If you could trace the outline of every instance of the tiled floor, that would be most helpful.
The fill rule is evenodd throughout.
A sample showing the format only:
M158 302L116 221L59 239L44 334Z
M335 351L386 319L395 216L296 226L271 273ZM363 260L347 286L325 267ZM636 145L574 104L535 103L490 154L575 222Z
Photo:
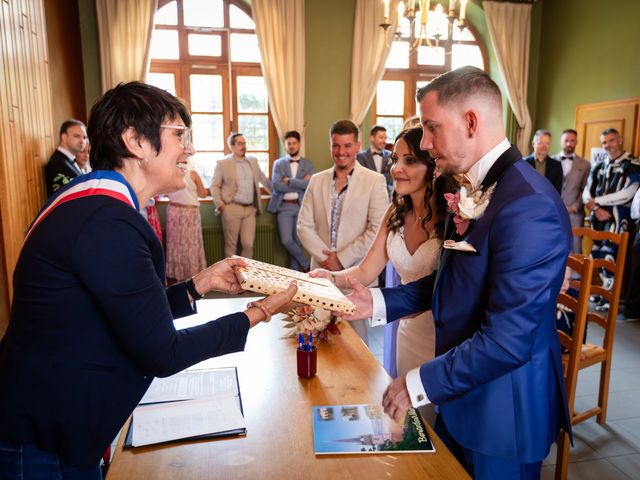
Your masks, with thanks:
M579 480L601 479L614 480L640 479L640 320L618 322L616 327L607 419L607 424L603 426L598 424L594 418L588 420L574 428L574 446L571 450L568 479ZM577 410L595 405L597 396L600 366L595 366L580 372L579 377L576 404ZM371 351L382 364L384 329L379 327L369 330L369 342ZM543 465L541 478L545 480L554 479L556 454L554 445ZM589 326L588 341L596 344L602 341L602 332L599 328Z

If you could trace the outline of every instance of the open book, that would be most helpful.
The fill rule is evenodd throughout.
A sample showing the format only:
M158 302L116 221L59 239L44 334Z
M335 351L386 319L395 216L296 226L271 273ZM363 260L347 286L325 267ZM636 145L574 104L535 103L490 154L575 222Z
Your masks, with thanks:
M124 447L134 447L183 440L242 435L247 434L244 420L236 368L228 368L185 371L167 378L156 378L135 410L124 443Z
M436 452L420 415L413 408L408 411L403 424L399 424L386 415L380 405L357 404L359 405L313 406L314 449L316 454L359 454L382 453L417 453Z

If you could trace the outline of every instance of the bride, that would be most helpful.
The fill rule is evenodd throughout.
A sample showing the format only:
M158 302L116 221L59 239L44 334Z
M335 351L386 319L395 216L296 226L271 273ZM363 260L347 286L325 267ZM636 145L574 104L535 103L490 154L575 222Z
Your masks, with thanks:
M364 285L371 283L384 268L389 259L399 275L403 284L414 281L432 273L437 267L442 245L444 212L446 207L444 195L448 190L449 180L444 176L435 178L435 163L428 153L420 149L422 127L414 127L402 131L396 138L392 158L391 174L394 180L394 190L391 204L384 217L379 230L366 256L359 265L338 272L316 269L309 274L330 279L340 288L348 288L347 275ZM432 311L427 311L400 320L397 337L397 370L400 377L410 370L421 365L435 356L435 331Z

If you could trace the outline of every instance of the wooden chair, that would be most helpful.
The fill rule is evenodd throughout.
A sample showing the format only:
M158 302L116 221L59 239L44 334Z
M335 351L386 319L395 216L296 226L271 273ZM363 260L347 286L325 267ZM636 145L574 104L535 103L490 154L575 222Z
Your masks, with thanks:
M583 369L601 362L601 368L598 401L596 406L585 411L573 413L572 424L577 424L597 414L597 423L606 424L606 418L612 355L615 329L621 291L628 239L628 233L617 234L610 232L604 232L582 227L575 227L573 231L574 236L586 237L593 241L600 241L607 240L617 246L617 252L615 261L603 259L593 259L593 266L594 272L601 268L607 270L613 277L613 287L609 290L600 285L595 285L591 281L590 290L590 295L599 295L609 302L609 310L607 315L591 311L587 313L587 324L596 324L605 330L602 346L588 343L582 346L579 369ZM566 355L564 362L568 362Z
M571 420L574 415L574 403L586 325L586 321L589 305L590 288L593 271L593 260L586 257L570 256L567 261L567 265L580 277L579 281L572 281L573 286L579 286L578 297L574 298L566 293L560 293L557 301L559 310L563 311L563 314L571 313L575 316L571 335L561 330L557 330L561 346L568 352L563 355L563 369L569 413ZM570 443L569 434L561 430L557 443L556 470L555 479L560 480L565 480L567 476Z

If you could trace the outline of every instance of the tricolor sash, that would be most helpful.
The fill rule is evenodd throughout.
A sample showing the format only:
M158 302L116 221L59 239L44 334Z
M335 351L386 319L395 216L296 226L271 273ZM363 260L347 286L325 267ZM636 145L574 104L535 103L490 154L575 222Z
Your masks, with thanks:
M110 170L97 170L87 174L77 177L71 182L49 199L44 205L28 229L25 236L25 241L36 227L58 206L70 201L96 195L108 196L121 201L129 205L134 209L139 210L139 206L137 198L133 190L120 173Z

